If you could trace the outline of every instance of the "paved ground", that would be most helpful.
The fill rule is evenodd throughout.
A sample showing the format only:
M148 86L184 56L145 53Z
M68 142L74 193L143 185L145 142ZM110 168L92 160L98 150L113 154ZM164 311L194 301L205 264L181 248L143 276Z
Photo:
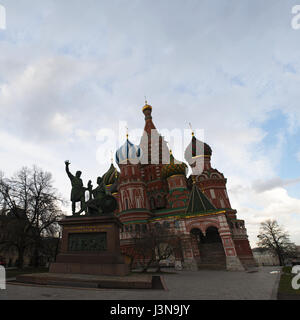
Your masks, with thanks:
M276 299L276 295L279 278L279 273L269 273L272 271L281 269L278 267L260 267L256 273L219 271L209 271L203 270L195 272L183 271L173 274L163 275L168 291L158 290L144 290L100 289L83 289L65 288L7 284L7 290L0 290L0 300L10 300L15 299L34 300L38 299L43 300L60 300L64 299L71 300L180 300L178 299L187 300L216 299L220 300L235 299L251 300L255 299L264 300Z

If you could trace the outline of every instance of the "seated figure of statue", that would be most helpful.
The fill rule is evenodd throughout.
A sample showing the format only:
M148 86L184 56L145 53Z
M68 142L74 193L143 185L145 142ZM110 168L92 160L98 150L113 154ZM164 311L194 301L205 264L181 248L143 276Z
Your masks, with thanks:
M117 201L113 196L108 194L106 187L101 177L97 177L97 183L98 185L93 191L91 182L89 181L88 185L88 189L90 194L90 199L86 202L87 212L88 210L88 215L111 214L116 210L117 206Z
M90 194L90 198L87 202L86 205L88 209L88 214L90 215L94 215L101 214L103 211L101 207L102 203L102 201L106 195L106 187L103 182L101 177L97 177L97 182L98 186L93 190L92 191L92 186L90 182L89 181L88 187Z

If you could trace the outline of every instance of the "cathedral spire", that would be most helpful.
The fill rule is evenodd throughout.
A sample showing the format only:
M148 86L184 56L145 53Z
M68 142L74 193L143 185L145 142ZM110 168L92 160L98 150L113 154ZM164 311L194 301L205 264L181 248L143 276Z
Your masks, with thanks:
M194 131L190 122L189 125L191 130L191 134L193 138L195 134L194 135Z
M145 100L145 104L142 109L143 112L145 116L145 120L153 119L152 118L151 114L152 112L152 106L147 103L147 100Z
M143 154L141 163L146 164L157 164L168 163L169 154L169 150L167 146L166 142L162 136L158 132L152 120L152 106L148 104L147 99L142 109L145 116L145 125L143 134L141 139L140 146L142 150L142 154Z
M144 131L146 131L148 135L151 135L151 130L155 129L156 131L156 128L152 121L152 106L147 103L147 99L145 102L145 104L142 109L143 112L145 116L145 124Z

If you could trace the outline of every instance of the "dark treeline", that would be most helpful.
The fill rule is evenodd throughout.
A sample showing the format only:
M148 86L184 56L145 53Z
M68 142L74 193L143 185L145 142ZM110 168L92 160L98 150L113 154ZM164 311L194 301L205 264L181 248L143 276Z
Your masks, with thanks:
M57 238L56 244L59 240L59 234L60 228L58 222L62 216L62 212L59 206L64 203L62 198L53 186L52 175L35 166L31 168L24 167L10 178L6 178L3 172L0 172L0 252L10 252L13 250L17 255L17 264L20 269L24 264L24 255L30 255L31 259L31 264L36 267L40 265L40 257L45 254L52 255L55 248L53 250L53 241L49 241L50 239Z

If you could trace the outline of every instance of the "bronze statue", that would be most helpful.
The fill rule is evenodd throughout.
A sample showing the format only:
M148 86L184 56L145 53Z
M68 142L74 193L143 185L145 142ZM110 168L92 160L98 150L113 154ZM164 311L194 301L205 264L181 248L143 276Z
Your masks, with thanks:
M106 196L106 187L103 182L101 177L97 177L97 182L98 186L93 190L90 181L88 187L90 195L90 199L86 202L86 205L88 209L88 214L93 215L100 214L102 213L101 204L102 199Z
M105 185L102 178L98 176L97 181L98 186L93 190L91 188L91 184L89 190L93 197L88 201L87 201L86 205L88 209L88 214L91 215L95 215L112 213L116 210L117 206L117 202L115 198L109 194Z
M83 186L83 183L81 178L80 178L82 173L81 171L77 171L75 175L75 176L69 171L69 167L70 163L68 160L64 162L66 166L65 168L72 185L71 195L72 207L72 214L74 215L78 215L82 212L85 211L86 213L85 198L85 190L89 190ZM76 208L76 202L80 202L81 208L81 210L77 213L75 212Z
M93 190L91 179L88 182L87 188L84 187L81 177L81 171L76 172L75 176L70 173L69 168L70 163L67 159L65 162L66 167L66 171L71 181L72 187L71 195L72 207L72 215L79 215L83 212L85 212L85 215L95 215L112 213L116 210L117 206L117 202L115 198L107 193L107 190L102 178L100 177L97 178L97 182L98 186ZM76 202L80 202L81 206L80 211L76 213ZM89 190L89 200L85 202L85 191Z

